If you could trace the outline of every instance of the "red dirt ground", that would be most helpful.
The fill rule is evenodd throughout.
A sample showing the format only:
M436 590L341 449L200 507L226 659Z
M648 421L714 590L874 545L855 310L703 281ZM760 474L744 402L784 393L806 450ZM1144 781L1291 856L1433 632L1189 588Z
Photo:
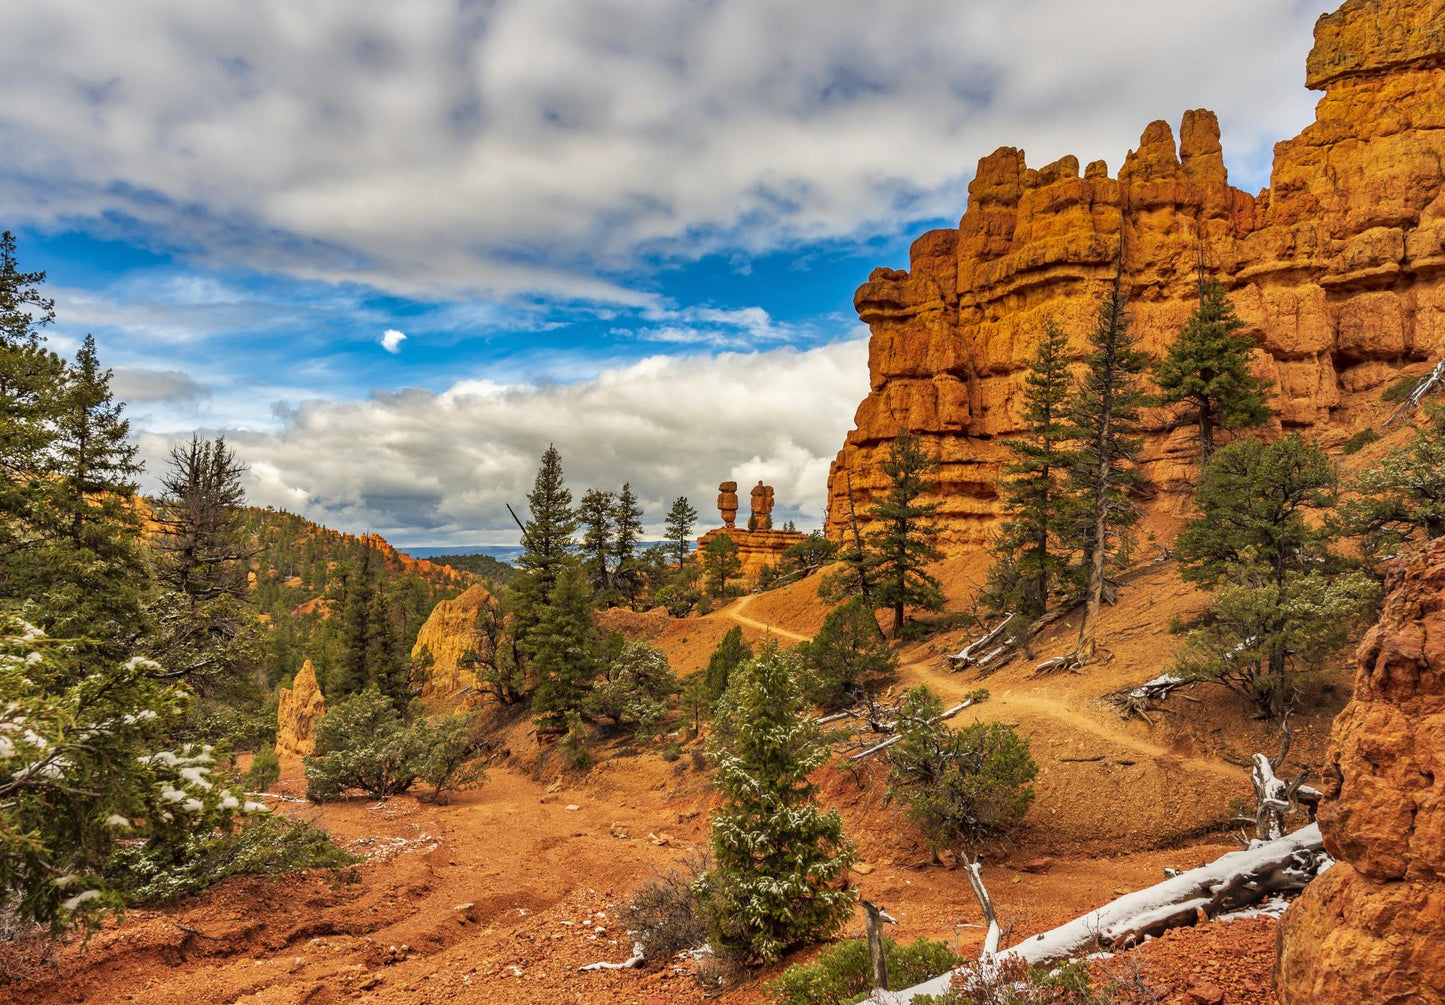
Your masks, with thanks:
M704 994L690 976L663 969L578 973L578 965L630 955L621 910L637 885L705 843L712 788L689 754L670 764L654 748L603 756L586 775L564 774L519 721L508 729L509 756L493 767L484 786L439 807L404 796L379 805L358 799L318 808L303 802L299 763L284 764L281 811L314 819L367 861L342 877L319 873L230 881L164 910L135 910L82 945L68 942L42 963L24 946L0 947L0 1005L140 1002L151 1005L500 1002L625 1003L699 1002ZM1233 848L1226 833L1232 802L1250 795L1246 759L1254 750L1275 750L1278 736L1230 696L1199 688L1148 723L1122 720L1101 696L1159 673L1174 643L1167 624L1202 609L1203 598L1164 564L1133 577L1100 628L1109 660L1083 674L1035 678L1022 658L985 680L950 672L941 655L962 646L967 632L960 626L903 649L899 687L925 681L948 700L986 686L991 698L958 717L1011 721L1030 737L1040 769L1036 801L1014 845L989 856L985 876L1004 922L1018 937L1056 925L1121 893L1154 883L1167 867L1191 867ZM980 939L979 913L962 871L928 864L925 847L886 795L881 763L855 773L824 767L818 775L824 802L839 807L866 863L852 880L903 922L894 935L905 940L924 934L972 949ZM1231 1005L1272 1004L1273 921L1219 923L1169 936L1126 956L1183 1003L1195 977L1217 984ZM812 634L823 620L814 578L685 622L647 617L625 627L650 636L684 677L700 668L722 634L735 623L754 641L770 631L785 645ZM1318 763L1331 717L1348 696L1337 667L1298 716L1291 766ZM1038 660L1071 648L1076 624L1066 620L1036 646ZM959 559L944 565L950 592L963 593L977 565ZM714 1000L738 1004L761 1000L764 975ZM1045 854L1055 861L1044 874L1024 873L1017 867ZM862 935L861 913L843 935Z

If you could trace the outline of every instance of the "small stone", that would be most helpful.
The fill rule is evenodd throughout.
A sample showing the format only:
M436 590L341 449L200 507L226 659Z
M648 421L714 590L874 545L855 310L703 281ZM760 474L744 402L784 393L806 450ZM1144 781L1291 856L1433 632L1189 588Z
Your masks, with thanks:
M863 875L871 874L874 870L874 866L866 862L860 861L852 866L852 871L858 874Z
M1026 862L1020 867L1020 871L1025 873L1036 874L1044 873L1049 871L1053 864L1053 860L1048 857L1043 857Z
M1224 1005L1225 999L1224 993L1215 985L1211 983L1203 983L1189 987L1187 992L1188 1000L1195 1005Z
M581 809L580 805L574 803L565 805L565 810L570 811L577 811Z

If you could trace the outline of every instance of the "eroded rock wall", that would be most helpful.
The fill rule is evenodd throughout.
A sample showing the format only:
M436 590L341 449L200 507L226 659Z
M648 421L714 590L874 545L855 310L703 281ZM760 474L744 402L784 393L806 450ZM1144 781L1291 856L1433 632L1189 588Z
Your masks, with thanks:
M1271 187L1254 196L1228 185L1215 115L1202 109L1185 113L1177 140L1168 122L1153 122L1113 178L1102 161L1083 167L1071 156L1035 170L1011 147L981 159L959 228L931 231L913 242L909 270L876 269L854 295L859 316L870 327L870 391L830 472L828 529L836 537L844 530L849 485L860 510L885 486L881 465L889 440L905 429L918 434L941 461L937 496L949 546L984 544L999 512L998 481L1005 452L997 440L1020 429L1024 370L1047 320L1056 320L1080 354L1106 289L1119 269L1142 347L1160 356L1196 305L1198 264L1225 283L1259 348L1257 369L1274 383L1274 406L1281 426L1328 434L1341 417L1342 395L1384 385L1406 363L1440 356L1445 336L1445 9L1441 0L1368 0L1350 3L1317 22L1308 85L1325 91L1312 126L1276 147ZM1159 509L1178 509L1193 476L1194 436L1176 411L1152 412L1142 458L1145 493Z
M1319 818L1327 849L1339 862L1311 885L1286 914L1280 929L1277 980L1281 1005L1442 1005L1445 1001L1445 540L1399 559L1390 570L1382 618L1361 643L1353 700L1334 721Z
M423 697L448 697L463 687L477 683L474 674L460 666L460 659L467 650L475 648L480 640L477 627L477 618L483 607L491 602L491 596L483 586L474 584L454 599L439 602L419 631L412 653L414 659L425 649L429 650L434 660L430 675L423 688Z

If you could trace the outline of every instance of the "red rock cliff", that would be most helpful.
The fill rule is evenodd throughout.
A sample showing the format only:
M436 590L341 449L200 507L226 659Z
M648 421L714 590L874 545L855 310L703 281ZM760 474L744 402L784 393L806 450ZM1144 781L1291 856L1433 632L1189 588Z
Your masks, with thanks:
M876 269L855 295L855 307L870 330L870 387L829 476L829 531L841 533L849 481L861 507L885 484L880 465L887 442L904 429L918 433L941 460L938 494L950 546L983 544L998 512L999 438L1020 426L1022 374L1047 318L1057 319L1080 349L1120 256L1138 340L1157 357L1177 332L1197 301L1196 268L1202 243L1208 273L1224 281L1261 349L1257 368L1275 383L1273 405L1283 426L1317 431L1338 417L1342 393L1383 385L1405 363L1439 356L1445 335L1445 13L1440 0L1352 0L1316 25L1306 83L1323 91L1314 122L1297 138L1276 145L1271 187L1255 197L1228 185L1215 115L1202 109L1184 113L1178 142L1165 121L1150 124L1114 179L1100 161L1082 170L1073 156L1033 170L1018 149L1002 148L980 161L959 228L927 232L912 244L909 270ZM1142 459L1145 489L1159 508L1176 508L1192 472L1193 433L1162 412L1152 416Z
M1334 721L1319 819L1327 849L1339 862L1309 886L1285 916L1279 933L1278 990L1282 1005L1442 1005L1445 1001L1445 541L1398 560L1387 577L1387 598L1380 622L1362 641L1353 700Z

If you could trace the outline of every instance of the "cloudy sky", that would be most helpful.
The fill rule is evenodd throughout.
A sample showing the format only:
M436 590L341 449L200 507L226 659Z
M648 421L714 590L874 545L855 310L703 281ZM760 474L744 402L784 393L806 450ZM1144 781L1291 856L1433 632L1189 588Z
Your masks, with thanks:
M826 470L866 389L866 349L850 296L874 265L905 266L908 241L925 227L956 224L977 159L1000 145L1023 146L1037 166L1069 153L1118 165L1147 122L1203 105L1219 112L1232 181L1250 191L1267 185L1270 147L1310 121L1315 98L1301 86L1313 21L1331 0L889 0L391 0L0 1L0 225L19 234L22 267L46 269L59 314L51 344L68 353L93 331L153 470L176 435L225 432L250 466L249 497L352 531L377 530L404 547L515 543L503 502L521 503L542 448L557 443L573 490L632 481L655 525L670 498L687 493L708 518L718 480L771 481L782 517L819 524Z

